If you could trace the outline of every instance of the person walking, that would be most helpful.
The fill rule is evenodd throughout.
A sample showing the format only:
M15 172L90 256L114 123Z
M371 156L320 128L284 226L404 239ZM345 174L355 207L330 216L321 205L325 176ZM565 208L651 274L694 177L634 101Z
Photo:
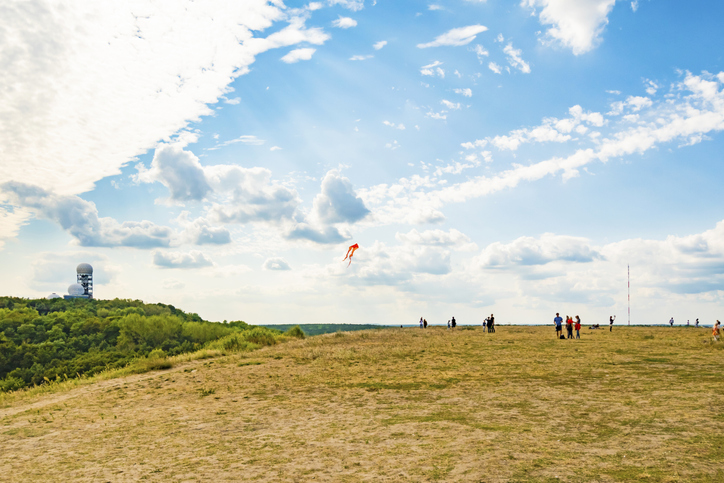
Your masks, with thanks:
M573 339L573 319L567 315L566 322L567 338L569 339Z
M669 322L671 327L673 328L674 323L674 319L672 316Z
M495 333L495 325L494 316L492 313L488 320L488 330L489 334L490 332Z
M610 332L612 332L612 328L614 321L616 317L615 315L611 316L610 315L609 324L609 328Z
M575 328L576 332L576 339L580 339L580 335L581 323L579 316L576 316Z
M556 329L556 337L558 340L562 334L562 324L563 320L560 316L559 313L556 313L556 317L554 318L554 322Z

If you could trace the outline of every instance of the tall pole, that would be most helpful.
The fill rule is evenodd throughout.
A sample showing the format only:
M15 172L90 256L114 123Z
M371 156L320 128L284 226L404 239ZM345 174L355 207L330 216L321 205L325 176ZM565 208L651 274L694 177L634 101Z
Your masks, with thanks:
M630 265L627 265L627 275L628 295L628 324L630 327Z

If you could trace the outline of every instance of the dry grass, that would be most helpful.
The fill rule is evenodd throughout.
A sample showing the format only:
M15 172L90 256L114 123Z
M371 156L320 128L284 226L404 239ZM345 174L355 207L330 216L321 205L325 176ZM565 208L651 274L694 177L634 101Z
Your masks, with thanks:
M653 482L724 481L724 422L720 413L724 399L724 344L706 344L709 329L618 328L613 332L584 330L582 341L554 340L552 327L500 327L495 335L476 330L392 329L320 336L238 355L177 363L171 370L108 380L10 400L0 414L0 475L12 481L364 481L638 481Z

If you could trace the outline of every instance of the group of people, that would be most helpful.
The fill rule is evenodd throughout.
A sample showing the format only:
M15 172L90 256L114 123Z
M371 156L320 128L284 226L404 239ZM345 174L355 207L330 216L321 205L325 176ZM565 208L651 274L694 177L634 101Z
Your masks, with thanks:
M482 325L484 332L495 333L495 322L494 315L492 314L484 320ZM447 322L447 329L453 329L458 325L454 316L449 320ZM428 325L426 318L421 317L419 323L420 329L426 329Z
M488 333L495 333L495 322L494 315L492 314L487 318L483 321L482 327L484 332L487 330Z
M568 339L573 339L573 333L574 327L576 332L576 339L580 339L581 320L577 314L575 317L575 323L573 319L567 315L565 320ZM557 312L555 317L554 322L556 329L556 338L563 339L562 331L563 319Z

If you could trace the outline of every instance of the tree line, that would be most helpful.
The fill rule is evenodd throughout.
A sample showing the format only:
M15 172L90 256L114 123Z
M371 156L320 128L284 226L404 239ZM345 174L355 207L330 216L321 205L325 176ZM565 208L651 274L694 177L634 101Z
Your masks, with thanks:
M0 390L8 391L53 380L96 374L104 369L123 367L140 357L165 357L201 349L209 343L236 333L248 334L255 341L261 337L268 343L274 343L281 331L251 326L242 321L236 321L219 323L206 321L194 313L188 313L166 304L147 304L137 300L116 299L112 300L82 299L26 299L11 297L0 297Z

